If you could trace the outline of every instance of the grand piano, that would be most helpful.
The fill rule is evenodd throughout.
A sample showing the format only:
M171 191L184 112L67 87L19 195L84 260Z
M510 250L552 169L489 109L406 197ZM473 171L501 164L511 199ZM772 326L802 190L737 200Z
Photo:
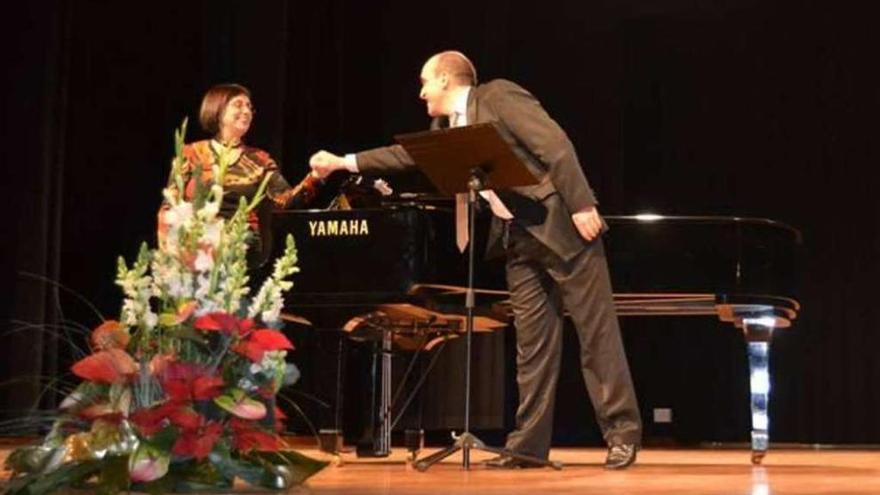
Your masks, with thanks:
M605 217L611 228L605 239L618 313L621 317L684 316L712 316L742 331L750 370L752 463L759 464L769 448L770 347L775 330L789 328L801 309L795 297L797 252L803 240L798 230L774 220L741 217L636 215ZM450 208L423 202L398 201L379 208L323 211L313 210L276 212L271 223L271 237L278 239L292 233L298 245L300 271L284 311L303 318L317 328L343 329L384 308L426 308L432 316L421 320L421 327L429 331L454 333L464 328L454 314L462 315L466 262L454 247ZM506 319L503 287L498 286L501 279L479 271L476 283L492 301L490 314L494 319ZM410 321L396 327L420 327L417 315ZM391 332L383 344L387 354L394 337ZM462 301L459 313L449 301ZM440 317L446 324L432 328ZM284 242L273 242L279 252ZM387 382L383 393L387 401Z

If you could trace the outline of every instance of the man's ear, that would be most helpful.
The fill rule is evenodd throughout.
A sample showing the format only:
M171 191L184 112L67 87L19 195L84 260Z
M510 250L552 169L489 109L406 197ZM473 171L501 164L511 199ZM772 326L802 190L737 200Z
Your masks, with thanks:
M448 89L449 84L450 80L449 73L444 71L445 72L441 72L439 76L442 88L444 89Z

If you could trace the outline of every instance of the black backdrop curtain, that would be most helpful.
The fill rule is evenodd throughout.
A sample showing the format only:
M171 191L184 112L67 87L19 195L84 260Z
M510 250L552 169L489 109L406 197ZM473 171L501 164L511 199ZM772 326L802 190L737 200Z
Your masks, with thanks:
M772 415L775 440L805 442L880 443L880 408L876 289L880 243L880 213L872 170L878 159L873 137L878 99L873 12L861 2L725 1L549 1L531 5L505 0L430 5L398 1L355 2L237 1L131 2L57 0L19 4L4 52L4 140L2 193L7 211L2 263L4 324L2 409L18 409L39 399L44 383L28 377L60 375L76 355L64 340L20 327L26 322L51 326L70 321L92 327L98 318L73 297L22 273L35 273L75 289L106 315L117 315L121 295L113 283L116 255L132 258L142 240L150 240L172 150L171 131L188 114L193 122L200 96L210 84L233 80L251 87L258 113L249 140L276 156L289 179L304 175L309 154L320 148L347 151L386 143L395 132L423 129L428 121L417 95L419 67L429 54L453 46L471 55L483 80L504 76L531 89L573 138L605 213L730 214L775 218L800 228L805 236L800 299L805 309L793 329L777 334L772 360L775 376ZM671 353L678 369L662 387L685 389L708 369L743 371L736 342L709 320L703 324L731 346L671 329L658 333L671 343L636 327L627 337L634 369L665 361L656 354ZM693 358L707 349L722 355L709 361ZM711 402L715 391L695 388L695 395Z

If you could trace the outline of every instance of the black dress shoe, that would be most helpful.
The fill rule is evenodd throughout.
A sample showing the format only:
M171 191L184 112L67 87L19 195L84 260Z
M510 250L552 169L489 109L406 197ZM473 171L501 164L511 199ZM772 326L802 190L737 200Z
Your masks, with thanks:
M537 468L543 467L539 464L514 458L507 455L502 455L490 459L484 462L486 467L492 469L514 469Z
M624 469L631 465L635 462L639 448L636 444L617 444L609 447L605 463L605 468L615 470Z

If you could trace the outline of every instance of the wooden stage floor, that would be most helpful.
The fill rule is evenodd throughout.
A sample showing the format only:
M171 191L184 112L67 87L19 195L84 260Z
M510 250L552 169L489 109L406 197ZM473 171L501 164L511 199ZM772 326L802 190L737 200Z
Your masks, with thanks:
M779 450L770 452L761 466L752 466L748 450L642 450L635 466L623 471L607 471L601 467L605 454L604 449L553 449L551 458L565 463L564 470L534 469L510 471L487 470L477 462L490 456L477 452L472 452L472 470L462 470L460 453L422 474L405 465L402 448L386 460L366 460L343 456L342 465L328 468L313 478L302 493L327 494L531 494L542 493L686 495L692 494L759 495L802 494L880 494L880 451L806 450Z
M472 467L470 471L462 470L460 453L422 473L406 464L404 448L396 448L388 459L358 459L352 454L343 454L336 463L310 479L306 485L293 490L293 494L373 494L481 494L583 494L714 495L855 494L880 495L880 450L819 450L807 449L771 450L761 466L752 466L748 450L724 450L702 449L677 450L645 449L640 454L637 464L625 471L607 471L601 467L605 453L602 449L554 449L551 457L566 464L563 470L535 469L508 471L488 470L478 462L490 456L478 451L472 451ZM333 458L314 449L303 448L302 453L329 460ZM9 449L4 449L0 457L4 458Z

